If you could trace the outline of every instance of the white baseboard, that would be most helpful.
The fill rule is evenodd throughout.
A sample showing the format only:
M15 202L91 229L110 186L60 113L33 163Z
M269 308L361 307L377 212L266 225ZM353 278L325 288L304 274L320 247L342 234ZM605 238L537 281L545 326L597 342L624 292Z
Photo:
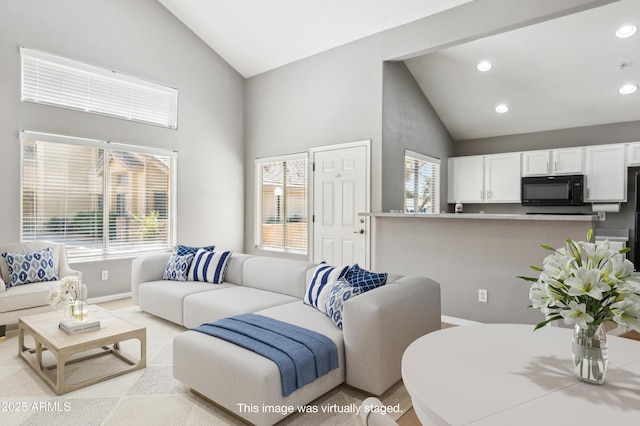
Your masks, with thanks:
M132 297L132 292L126 292L128 293L123 293L105 296L93 298L90 298L87 300L89 304L92 304L108 302Z
M441 321L448 324L457 325L459 326L464 325L473 325L482 324L482 323L474 321L459 318L448 316L442 315L441 317Z

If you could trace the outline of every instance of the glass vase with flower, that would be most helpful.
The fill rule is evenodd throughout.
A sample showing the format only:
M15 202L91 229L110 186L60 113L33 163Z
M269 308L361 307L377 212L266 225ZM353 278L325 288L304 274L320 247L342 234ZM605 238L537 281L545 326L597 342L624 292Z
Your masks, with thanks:
M634 265L625 256L629 249L611 249L608 241L594 242L592 229L587 234L587 241L576 241L567 238L565 246L557 249L548 245L541 246L553 252L543 260L543 266L530 266L539 273L538 277L518 277L532 282L529 293L533 308L539 309L545 316L545 320L534 326L536 330L554 321L563 320L565 324L574 326L572 337L572 355L574 374L583 381L599 384L604 383L608 364L608 348L604 323L609 322L614 323L622 332L632 329L640 332L640 278L634 271Z
M63 320L72 319L76 322L81 322L87 320L87 287L78 276L68 276L61 279L57 289L50 291L47 301L50 305L61 312Z

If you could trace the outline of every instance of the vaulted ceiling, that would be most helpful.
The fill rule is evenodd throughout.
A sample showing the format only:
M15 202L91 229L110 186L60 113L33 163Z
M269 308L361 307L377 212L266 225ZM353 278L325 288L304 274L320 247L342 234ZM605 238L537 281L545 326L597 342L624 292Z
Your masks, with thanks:
M406 60L407 66L455 140L465 140L512 134L640 120L640 91L629 95L620 95L617 88L626 83L640 84L640 33L626 39L616 38L615 31L621 24L634 23L640 27L640 0L622 0L611 4ZM466 3L471 0L232 0L157 0L191 29L242 75L248 78L350 42ZM491 71L479 72L475 65L482 59L491 60ZM508 104L509 112L502 114L496 113L495 106L500 103Z

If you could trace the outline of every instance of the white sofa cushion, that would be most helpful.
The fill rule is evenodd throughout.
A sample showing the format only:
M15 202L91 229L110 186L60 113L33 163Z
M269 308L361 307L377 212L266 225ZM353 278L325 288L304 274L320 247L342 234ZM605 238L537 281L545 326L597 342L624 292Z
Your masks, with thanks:
M251 313L274 306L295 302L300 300L294 297L278 293L242 286L231 286L223 291L202 292L185 297L183 318L185 327L190 328L196 327L204 323L211 322L224 318L244 313Z
M49 292L58 288L60 281L48 281L10 287L5 291L0 293L0 312L8 312L47 305L47 298Z
M261 289L284 294L302 299L303 298L306 284L307 271L314 268L316 264L303 261L284 259L262 256L255 256L245 260L243 267L243 285L249 287Z
M183 325L183 308L184 298L190 295L201 292L214 291L234 286L231 284L226 284L212 285L211 283L186 281L187 282L161 281L152 281L140 284L138 288L138 299L140 308L145 311L178 324Z

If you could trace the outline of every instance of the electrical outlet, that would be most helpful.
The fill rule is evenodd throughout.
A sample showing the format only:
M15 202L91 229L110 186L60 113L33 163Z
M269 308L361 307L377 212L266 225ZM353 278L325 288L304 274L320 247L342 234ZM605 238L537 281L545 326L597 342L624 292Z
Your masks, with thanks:
M104 270L102 271L101 272L101 279L103 280L107 280L108 278L108 270Z
M488 301L488 291L485 289L479 289L478 292L478 301L480 302L487 303Z

